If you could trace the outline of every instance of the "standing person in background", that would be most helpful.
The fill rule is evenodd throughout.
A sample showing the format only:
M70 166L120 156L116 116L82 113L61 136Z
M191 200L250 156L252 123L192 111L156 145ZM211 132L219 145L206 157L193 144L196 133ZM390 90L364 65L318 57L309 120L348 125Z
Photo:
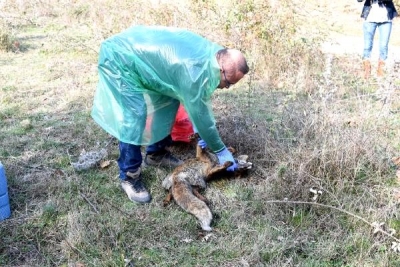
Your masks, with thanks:
M392 28L392 19L398 15L392 0L365 0L365 1L361 16L364 20L363 24L364 40L363 62L364 72L364 78L367 79L371 76L371 62L370 58L376 29L378 28L379 32L379 57L377 73L377 77L382 77L384 73L385 62L388 54L388 45ZM364 0L358 0L358 2L362 2Z
M134 26L105 40L101 45L98 64L99 80L91 114L94 120L106 131L118 139L120 155L118 161L121 186L131 201L143 203L150 202L151 198L143 183L140 169L142 162L141 145L147 145L144 163L148 165L176 167L184 163L172 155L166 148L171 142L171 131L180 102L187 112L194 127L200 136L199 145L206 146L217 154L220 165L229 160L235 163L226 170L234 171L237 166L232 155L222 141L217 130L211 106L211 95L218 88L228 88L239 81L250 70L242 53L236 49L227 49L187 30L177 28L157 26Z

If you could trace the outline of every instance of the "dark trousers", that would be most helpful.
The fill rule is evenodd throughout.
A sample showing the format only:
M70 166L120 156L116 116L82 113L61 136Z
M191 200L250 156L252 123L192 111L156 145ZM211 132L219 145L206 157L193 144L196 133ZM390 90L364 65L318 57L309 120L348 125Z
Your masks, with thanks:
M119 146L120 154L118 161L117 161L119 166L120 172L120 179L125 180L126 178L126 172L134 172L141 166L142 162L141 145L135 145L122 142L119 142ZM170 135L165 138L151 145L146 148L146 153L150 154L166 149L164 148L172 143L172 139Z

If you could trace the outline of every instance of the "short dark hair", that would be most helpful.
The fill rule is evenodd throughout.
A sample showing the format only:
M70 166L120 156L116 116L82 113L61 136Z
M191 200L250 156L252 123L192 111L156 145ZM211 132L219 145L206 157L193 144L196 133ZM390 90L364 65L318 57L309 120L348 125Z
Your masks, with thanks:
M247 74L249 71L249 67L245 58L243 59L245 60L240 61L238 64L238 70L244 74Z
M221 49L217 51L217 56L218 60L220 58L226 58L228 53L228 49L226 48L222 49Z

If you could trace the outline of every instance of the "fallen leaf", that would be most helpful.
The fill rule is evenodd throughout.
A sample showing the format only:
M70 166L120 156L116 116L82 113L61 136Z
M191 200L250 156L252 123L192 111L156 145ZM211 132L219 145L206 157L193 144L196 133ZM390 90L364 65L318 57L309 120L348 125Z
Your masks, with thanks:
M317 194L317 190L316 190L312 188L310 188L309 191L314 194Z
M396 172L397 181L400 183L400 170L399 168Z
M394 242L392 242L392 244L391 248L396 252L400 252L400 243Z
M394 193L394 197L397 202L400 202L400 191L398 191Z
M215 235L211 233L206 235L205 235L202 240L203 242L207 242L210 238L215 237Z
M109 166L110 164L110 160L104 160L106 161L101 161L100 163L100 167L103 169Z
M398 157L394 157L393 156L392 161L396 166L400 167L400 156Z
M347 124L349 126L357 126L357 120L354 118L347 118L349 119L345 120L345 124Z

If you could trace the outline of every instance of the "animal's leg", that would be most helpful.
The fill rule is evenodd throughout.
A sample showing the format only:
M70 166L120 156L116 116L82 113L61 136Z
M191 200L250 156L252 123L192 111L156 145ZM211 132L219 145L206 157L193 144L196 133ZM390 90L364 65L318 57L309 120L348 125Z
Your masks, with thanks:
M199 189L198 187L193 187L192 190L193 194L198 198L207 204L209 204L209 203L208 199L204 197L204 196L200 194Z
M203 150L199 145L196 145L196 158L198 159L202 158Z
M211 164L210 158L208 156L208 152L207 154L206 148L202 148L198 145L197 144L196 151L196 159L202 162Z
M219 172L225 171L226 169L232 165L233 165L233 162L229 161L227 161L222 165L218 165L212 168L207 174L205 178L205 181L209 181L213 176L214 175Z
M172 186L169 190L168 194L167 195L163 201L163 205L164 207L168 205L171 201L173 199L172 190Z

